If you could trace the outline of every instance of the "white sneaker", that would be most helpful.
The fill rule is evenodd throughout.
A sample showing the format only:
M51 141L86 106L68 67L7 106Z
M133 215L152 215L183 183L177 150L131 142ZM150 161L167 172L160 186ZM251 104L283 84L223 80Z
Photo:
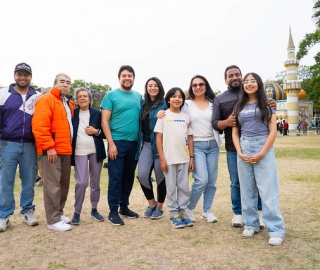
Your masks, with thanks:
M243 232L243 236L246 237L254 237L252 236L256 233L253 229L249 228L245 228Z
M61 217L61 221L62 221L67 224L71 222L71 219L63 215Z
M201 214L201 219L204 219L208 221L206 222L214 223L218 221L216 217L215 217L213 213L209 212L203 212L202 216Z
M47 226L48 228L49 229L57 231L66 231L71 230L71 226L70 225L65 223L65 222L61 220L62 221L56 222L58 223L52 224Z
M2 232L6 231L6 230L11 224L9 219L8 217L6 218L0 218L0 232Z
M265 227L265 226L262 215L262 211L259 211L258 215L259 213L259 217L260 229L264 229Z
M188 218L193 222L195 222L196 221L193 213L193 210L191 210L187 208L186 210Z
M280 246L284 240L284 238L280 237L270 237L269 241L268 242L269 245L276 246Z
M235 227L242 227L243 223L242 222L242 215L237 215L235 214L232 220L232 226Z
M34 211L32 209L23 214L22 221L25 223L30 226L34 226L39 224L38 220L37 219L34 215Z

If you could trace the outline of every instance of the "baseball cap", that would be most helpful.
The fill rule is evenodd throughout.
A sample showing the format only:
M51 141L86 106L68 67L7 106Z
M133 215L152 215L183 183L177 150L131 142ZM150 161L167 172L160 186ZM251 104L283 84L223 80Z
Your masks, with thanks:
M32 74L32 70L30 66L28 64L24 63L20 63L16 65L14 72L20 71L22 70L27 72L31 74Z

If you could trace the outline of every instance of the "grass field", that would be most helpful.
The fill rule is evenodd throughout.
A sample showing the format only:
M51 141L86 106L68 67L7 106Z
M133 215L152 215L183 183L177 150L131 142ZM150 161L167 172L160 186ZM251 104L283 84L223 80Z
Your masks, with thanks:
M201 200L195 211L197 221L193 228L174 229L169 226L169 215L165 207L165 217L156 221L141 218L133 220L125 219L125 226L114 227L108 222L96 222L89 218L90 208L88 193L85 200L81 218L81 224L68 232L56 232L48 230L46 226L41 187L36 187L36 214L40 222L38 226L30 227L21 222L19 211L19 196L20 182L17 177L15 194L18 207L10 220L12 224L6 232L0 233L0 269L320 269L320 136L311 134L307 136L278 136L275 145L279 176L281 210L286 224L286 237L281 247L273 247L266 244L269 238L266 230L263 230L252 238L246 239L242 237L243 228L232 228L231 223L232 214L229 187L230 182L226 164L225 152L220 153L217 189L212 210L218 218L218 222L213 224L200 220ZM139 185L136 180L130 199L130 207L142 216L147 204ZM102 189L99 210L106 217L108 210L106 197L107 189L107 170L103 169L101 184ZM72 174L71 186L65 212L70 218L73 214L74 192L74 182Z

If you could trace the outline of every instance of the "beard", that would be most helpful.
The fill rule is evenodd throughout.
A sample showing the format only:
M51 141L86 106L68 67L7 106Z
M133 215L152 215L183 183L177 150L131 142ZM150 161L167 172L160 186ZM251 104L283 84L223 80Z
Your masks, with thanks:
M241 82L240 81L237 85L233 85L231 82L228 86L229 88L230 89L234 91L239 91L241 88Z
M123 88L123 89L128 91L131 90L131 89L133 85L134 84L130 84L129 86L122 84L121 83L121 88Z
M20 88L24 88L29 86L31 84L27 83L21 84L18 82L16 82L16 85Z

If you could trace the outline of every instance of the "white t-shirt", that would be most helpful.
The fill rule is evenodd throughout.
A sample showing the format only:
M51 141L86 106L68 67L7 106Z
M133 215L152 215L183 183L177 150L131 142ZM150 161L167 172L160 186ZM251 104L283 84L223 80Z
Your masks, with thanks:
M78 128L76 144L75 151L75 155L87 155L91 154L96 153L96 150L93 137L86 134L85 129L88 125L89 127L90 112L89 110L85 111L79 110L79 124Z
M213 129L211 120L212 120L213 103L209 102L207 109L203 110L199 109L193 101L194 100L185 100L185 104L182 108L182 112L184 112L189 115L190 119L190 124L193 131L193 141L206 141L215 140L220 148L221 143L222 143L219 132Z
M190 160L190 156L188 146L188 135L193 135L193 132L190 126L189 116L183 112L177 113L172 113L169 109L165 111L166 116L162 119L158 119L155 127L154 132L159 133L163 133L163 150L165 159L168 165L177 164L188 163Z
M209 102L208 107L204 110L199 109L196 105L192 100L188 100L185 102L185 106L183 106L182 111L189 115L190 120L190 124L193 131L193 137L194 141L205 141L214 140L215 138L211 122L212 116L212 103Z

